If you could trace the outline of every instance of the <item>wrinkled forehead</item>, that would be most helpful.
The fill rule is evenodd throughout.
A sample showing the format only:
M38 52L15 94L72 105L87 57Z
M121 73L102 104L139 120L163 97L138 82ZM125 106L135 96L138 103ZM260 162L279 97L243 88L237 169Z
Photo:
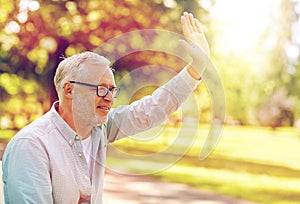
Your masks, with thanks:
M80 67L79 67L76 79L78 81L95 84L99 84L103 79L108 72L111 72L111 70L109 66L109 64L104 63L90 62L88 61L80 65Z

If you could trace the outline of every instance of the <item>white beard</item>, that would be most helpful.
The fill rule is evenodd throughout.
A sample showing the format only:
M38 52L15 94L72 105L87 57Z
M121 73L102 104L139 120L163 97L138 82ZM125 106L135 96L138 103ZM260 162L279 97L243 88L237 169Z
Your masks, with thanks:
M103 118L96 114L95 110L94 109L94 98L86 95L87 94L79 94L77 93L73 98L72 110L73 114L73 118L75 127L78 134L84 134L89 131L94 127L100 125L98 124L103 124L104 118Z

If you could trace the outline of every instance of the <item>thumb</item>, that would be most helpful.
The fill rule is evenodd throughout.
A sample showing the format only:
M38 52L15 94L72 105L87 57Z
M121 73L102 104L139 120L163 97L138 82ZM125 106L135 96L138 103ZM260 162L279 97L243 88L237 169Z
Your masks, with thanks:
M200 74L204 73L202 72L204 71L209 59L205 53L199 46L192 42L188 42L184 40L180 39L179 41L180 45L192 58L192 65L196 71Z
M180 39L179 38L179 43L181 47L182 47L188 52L189 52L193 51L193 47L197 46L195 44L191 42L189 44L186 40Z
M204 58L208 58L208 57L204 51L203 51L201 47L200 47L195 43L191 41L187 42L186 40L180 39L179 40L179 45L184 48L187 53L193 58L200 58L198 57Z

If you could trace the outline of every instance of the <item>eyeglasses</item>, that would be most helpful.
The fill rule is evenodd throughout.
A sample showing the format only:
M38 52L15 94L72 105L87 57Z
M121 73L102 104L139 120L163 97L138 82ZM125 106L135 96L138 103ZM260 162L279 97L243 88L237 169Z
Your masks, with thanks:
M120 90L120 88L116 87L108 88L104 86L100 85L95 85L82 82L72 81L70 81L68 82L73 83L86 86L93 87L97 89L96 92L99 97L105 97L108 93L109 90L112 94L113 98L117 98L119 94Z

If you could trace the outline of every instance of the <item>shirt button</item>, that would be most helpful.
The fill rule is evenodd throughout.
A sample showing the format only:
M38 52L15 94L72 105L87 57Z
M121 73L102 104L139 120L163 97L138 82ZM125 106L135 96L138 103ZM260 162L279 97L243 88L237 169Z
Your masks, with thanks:
M86 178L84 179L89 180L89 177L87 176L84 177Z
M81 139L80 138L77 134L75 137L75 141L76 139L77 141Z
M82 157L82 153L79 153L78 156L81 157Z

